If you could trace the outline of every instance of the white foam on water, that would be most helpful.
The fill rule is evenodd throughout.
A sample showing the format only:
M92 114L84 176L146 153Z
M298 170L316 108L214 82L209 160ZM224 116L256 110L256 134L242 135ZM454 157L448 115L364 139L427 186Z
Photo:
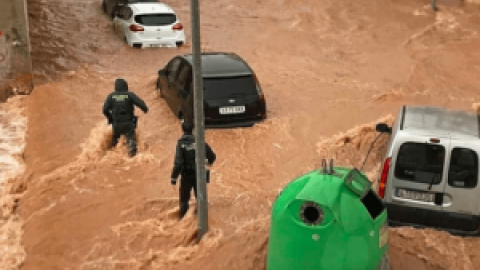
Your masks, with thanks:
M23 97L15 97L0 105L0 202L2 206L2 219L0 219L0 269L9 270L19 269L25 259L26 254L21 244L22 230L22 222L15 211L18 195L12 194L11 189L15 179L21 176L25 169L22 157L26 142L27 120L23 113Z

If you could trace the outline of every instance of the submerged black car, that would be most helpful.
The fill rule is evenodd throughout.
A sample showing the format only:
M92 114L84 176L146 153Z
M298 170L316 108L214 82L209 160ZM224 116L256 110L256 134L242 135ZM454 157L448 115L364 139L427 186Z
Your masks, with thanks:
M265 98L258 80L254 72L242 58L234 53L215 52L213 53L202 53L201 59L202 65L205 125L207 127L219 127L250 126L266 118L266 105ZM193 108L193 61L192 54L175 56L164 68L158 71L157 88L175 115L180 119L194 121Z

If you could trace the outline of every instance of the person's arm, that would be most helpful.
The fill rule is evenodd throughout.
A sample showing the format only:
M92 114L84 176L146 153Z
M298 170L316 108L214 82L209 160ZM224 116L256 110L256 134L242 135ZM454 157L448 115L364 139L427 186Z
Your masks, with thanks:
M206 149L206 155L208 162L209 165L211 165L215 162L216 158L216 155L208 144L209 143L205 143Z
M129 92L129 95L132 100L134 105L138 107L145 113L149 112L148 111L148 108L145 102L134 93L133 92Z
M181 172L183 167L184 161L183 155L182 154L182 150L180 146L180 143L177 143L176 151L175 156L174 163L171 175L171 184L174 185L176 184L177 179Z
M103 106L103 113L108 120L109 125L112 121L112 117L110 112L111 106L111 97L109 94L106 99Z

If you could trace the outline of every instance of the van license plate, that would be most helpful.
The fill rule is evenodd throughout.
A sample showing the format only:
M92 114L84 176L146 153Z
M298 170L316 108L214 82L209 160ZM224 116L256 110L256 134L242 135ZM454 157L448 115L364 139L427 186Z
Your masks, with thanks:
M434 195L433 193L429 193L423 192L413 191L402 189L397 189L397 196L401 198L414 200L426 202L434 202Z
M220 114L235 114L244 113L245 111L245 106L234 106L230 107L221 107L219 110Z

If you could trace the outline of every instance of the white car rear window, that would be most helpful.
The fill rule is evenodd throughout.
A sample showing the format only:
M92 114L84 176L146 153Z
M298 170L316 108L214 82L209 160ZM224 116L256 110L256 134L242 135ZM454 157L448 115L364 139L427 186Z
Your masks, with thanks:
M175 14L144 14L142 15L136 15L135 18L135 22L142 25L147 26L163 26L170 25L176 22L177 18Z

